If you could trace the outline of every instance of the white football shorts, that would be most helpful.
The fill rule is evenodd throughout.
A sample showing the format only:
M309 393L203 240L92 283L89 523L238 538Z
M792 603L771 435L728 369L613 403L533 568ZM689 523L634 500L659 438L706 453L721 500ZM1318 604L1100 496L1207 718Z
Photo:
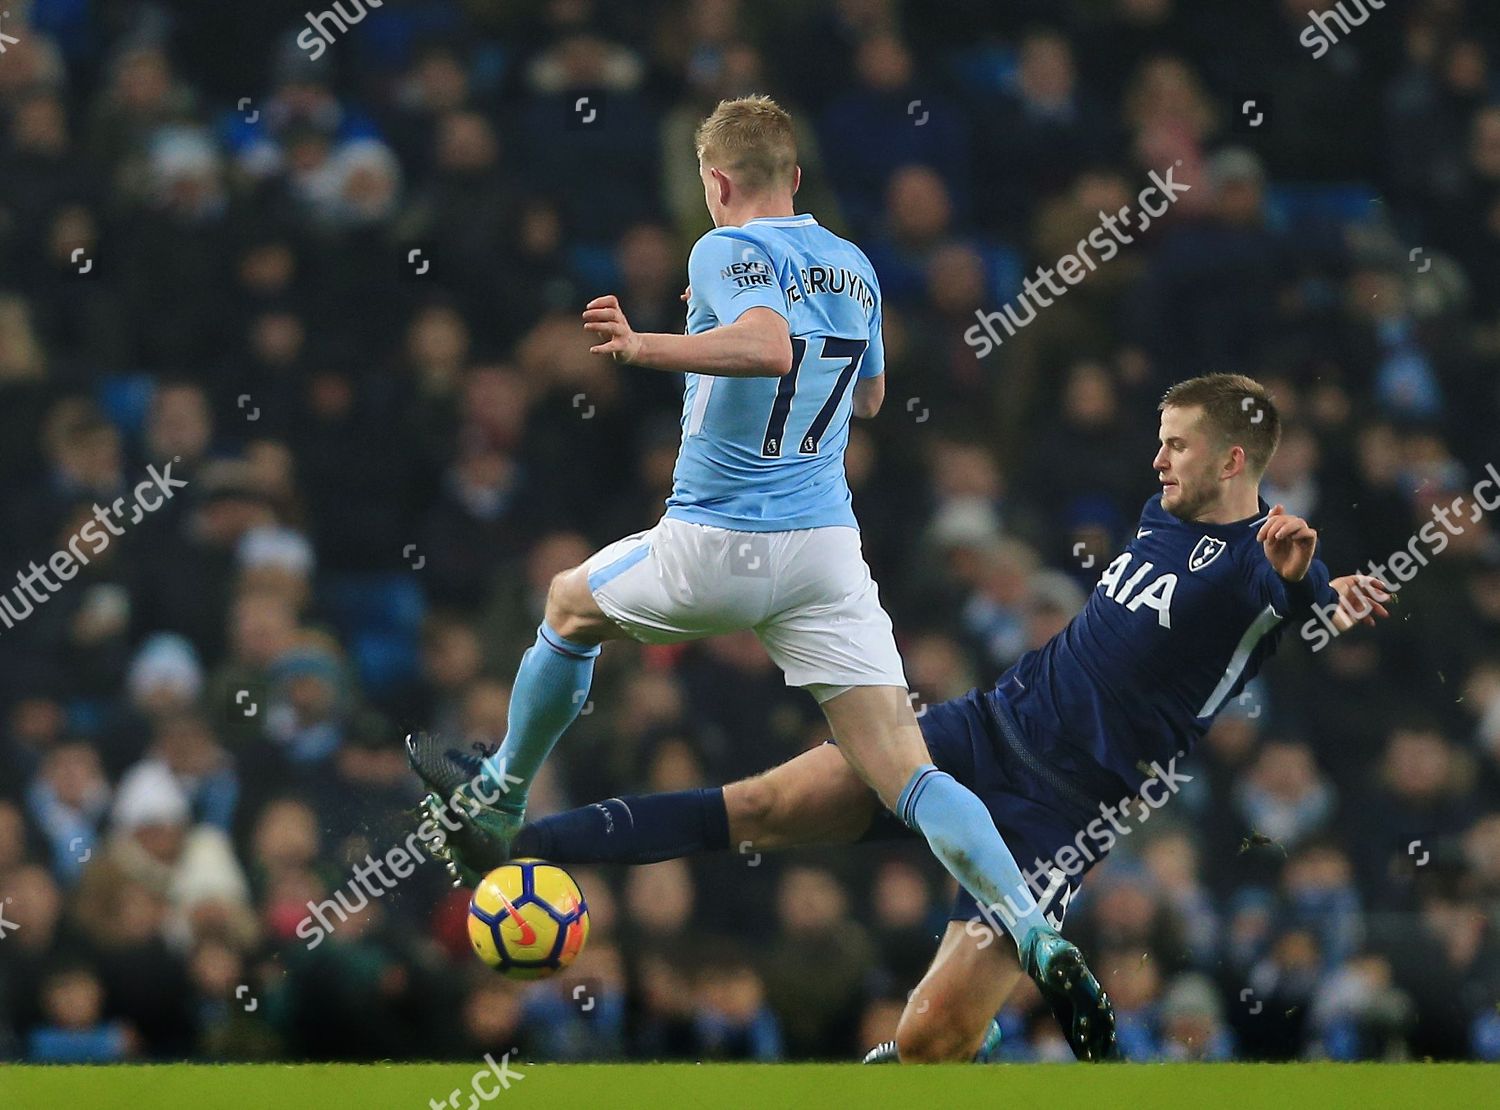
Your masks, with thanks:
M760 533L735 531L664 517L656 526L606 546L585 562L590 591L601 610L641 643L673 643L753 628L790 687L811 687L821 701L853 686L907 686L889 617L879 603L878 589L863 558L859 531L843 526Z

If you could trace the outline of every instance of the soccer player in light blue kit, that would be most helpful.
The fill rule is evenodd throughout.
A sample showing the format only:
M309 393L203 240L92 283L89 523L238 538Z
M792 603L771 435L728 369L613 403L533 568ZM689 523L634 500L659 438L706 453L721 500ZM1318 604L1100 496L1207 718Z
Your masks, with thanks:
M822 706L843 756L900 820L921 833L950 873L983 904L1031 904L1009 928L1022 964L1063 1019L1065 1033L1079 1058L1104 1059L1114 1052L1113 1010L1078 951L1049 924L982 801L930 759L913 711L892 628L862 555L843 459L851 415L874 417L886 392L879 286L863 252L792 207L800 178L790 117L768 97L750 97L721 103L696 134L700 173L715 226L690 252L687 334L637 334L615 296L593 299L583 314L584 327L600 341L590 349L620 362L686 374L682 445L664 518L655 527L612 544L553 580L536 644L524 655L515 680L505 741L482 761L422 734L408 740L412 764L442 799L458 793L465 829L445 849L464 879L504 860L524 818L527 793L538 768L585 702L601 642L627 636L649 643L670 643L753 628L790 685L806 688Z

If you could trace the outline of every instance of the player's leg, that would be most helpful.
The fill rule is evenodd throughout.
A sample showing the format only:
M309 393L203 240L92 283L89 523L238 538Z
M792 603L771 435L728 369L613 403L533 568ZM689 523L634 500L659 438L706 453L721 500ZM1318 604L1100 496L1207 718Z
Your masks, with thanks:
M510 857L509 844L523 823L530 787L543 762L585 704L601 642L626 634L595 603L588 587L588 564L557 574L550 584L543 619L533 645L523 654L512 688L505 738L495 751L475 753L456 746L449 740L429 733L412 733L406 741L410 763L434 793L427 796L419 813L429 827L445 829L434 853L445 860L454 881L474 885L482 874ZM631 546L638 536L611 547Z
M621 622L608 616L593 592L636 568L651 555L652 532L642 532L609 545L579 566L557 574L550 584L542 621L534 644L523 654L512 688L505 737L495 750L477 754L465 751L441 737L419 733L407 738L408 757L413 767L434 792L423 805L429 821L447 829L446 841L436 850L448 860L457 877L466 880L508 858L508 844L522 825L531 783L557 741L582 711L592 682L594 663L604 641L632 634Z
M823 744L761 774L723 787L614 798L543 818L527 824L517 835L511 849L516 856L533 856L560 863L613 863L642 864L741 846L747 851L768 851L804 845L852 843L866 833L879 806L875 797L833 745Z
M981 908L985 923L1005 930L1016 945L1013 952L1020 966L1037 985L1078 1059L1095 1062L1111 1059L1117 1055L1115 1020L1111 1003L1075 945L1063 938L1048 916L1049 906L1066 884L1060 872L1053 875L1053 885L1040 894L1022 872L991 811L974 792L928 761L911 772L891 811L925 836L937 857ZM897 727L887 747L864 738L851 745L842 740L843 733L858 734L861 720L878 725L896 708L910 709L903 696L897 708L889 696L849 700L851 695L890 688L855 688L824 704L844 751L886 800L902 770L913 758L906 729ZM1051 916L1060 923L1060 912L1054 907ZM883 785L874 775L886 776Z
M1051 928L1031 934L1039 940L1029 946L1019 961L992 909L980 906L968 891L959 889L939 952L904 1009L895 1040L878 1046L865 1057L865 1063L989 1061L1000 1042L1000 1028L993 1019L1023 972L1032 977L1078 1058L1096 1061L1118 1059L1113 1008L1076 951L1058 932L1083 876L1054 869L1037 900ZM1065 815L1034 793L1017 766L992 748L987 736L970 733L972 760L964 758L964 721L950 710L960 702L934 707L950 719L935 728L924 719L934 756L958 769L982 795L999 831L1026 854L1055 855L1057 846L1072 843L1078 815Z
M1021 870L982 802L972 791L933 763L903 686L855 686L824 701L822 706L843 754L893 813L921 834L950 873L983 904L1005 908L1001 918L1020 952L1032 930L1050 928Z
M993 1020L1023 974L1012 946L981 921L950 922L931 965L908 1000L897 1028L895 1047L897 1059L906 1063L966 1062L974 1060L990 1034Z
M525 653L512 690L506 737L496 750L478 759L433 736L408 737L410 763L435 792L424 805L429 821L442 823L450 832L439 850L462 882L510 857L509 846L522 825L529 789L539 768L586 702L600 643L626 635L647 643L672 643L754 625L766 610L772 582L765 574L733 576L729 550L734 534L665 518L652 529L614 543L553 580L537 642ZM449 808L456 811L457 821L443 820Z
M879 809L879 800L833 744L822 744L764 773L730 785L725 790L731 845L750 844L753 851L770 851L800 846L854 843L866 835Z
M926 838L935 854L961 884L985 904L1014 906L1018 911L1008 924L1019 950L1030 930L1047 926L1034 900L1022 896L1030 888L979 797L932 761L911 703L890 619L880 604L877 588L864 561L857 530L826 527L782 536L774 563L781 609L757 631L791 685L806 687L820 703L843 754L891 811Z
M786 607L757 632L791 685L803 685L819 702L842 752L890 811L925 837L935 853L962 886L986 904L1013 908L1007 926L1020 949L1031 930L1047 926L1019 866L975 793L933 763L912 708L894 632L859 548L859 533L847 528L818 528L795 535L796 546L780 561Z
M942 864L1012 937L1021 963L1057 1013L1073 1049L1080 1059L1098 1059L1113 1047L1113 1013L1077 948L1063 939L1046 919L1037 897L984 803L973 791L933 763L912 709L890 623L859 551L858 536L850 529L826 528L795 535L802 548L779 561L780 589L787 606L757 631L791 684L806 687L819 700L843 754L897 817L924 836Z
M532 781L562 734L576 719L586 701L601 643L627 634L600 609L590 590L587 564L557 574L550 583L543 619L535 642L523 655L512 687L505 739L483 766L486 783L500 794L488 805L512 818L517 829L523 819ZM628 552L617 557L627 560Z

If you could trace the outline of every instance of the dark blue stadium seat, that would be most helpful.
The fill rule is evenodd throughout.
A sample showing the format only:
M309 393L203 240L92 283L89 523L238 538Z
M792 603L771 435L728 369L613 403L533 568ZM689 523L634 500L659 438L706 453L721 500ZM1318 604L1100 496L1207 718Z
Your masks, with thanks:
M344 641L351 644L351 653L364 689L373 691L409 680L417 674L421 625L427 605L419 584L407 573L348 573L324 576L318 584L318 601Z

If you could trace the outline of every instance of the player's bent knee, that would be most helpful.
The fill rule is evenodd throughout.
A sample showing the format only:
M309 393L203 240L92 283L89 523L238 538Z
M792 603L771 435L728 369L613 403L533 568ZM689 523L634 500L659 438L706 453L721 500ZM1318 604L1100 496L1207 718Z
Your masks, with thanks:
M579 566L556 574L550 582L545 609L545 618L549 627L565 639L587 641L609 622L595 603L588 587L586 568Z
M725 799L728 812L732 837L741 840L749 840L764 848L775 848L780 838L776 835L774 822L779 792L764 774L732 784L725 788Z
M961 1018L929 1000L919 1004L915 994L905 1009L898 1025L896 1040L899 1060L903 1063L936 1063L967 1062L973 1058L982 1039L982 1030L977 1038L962 1028Z

